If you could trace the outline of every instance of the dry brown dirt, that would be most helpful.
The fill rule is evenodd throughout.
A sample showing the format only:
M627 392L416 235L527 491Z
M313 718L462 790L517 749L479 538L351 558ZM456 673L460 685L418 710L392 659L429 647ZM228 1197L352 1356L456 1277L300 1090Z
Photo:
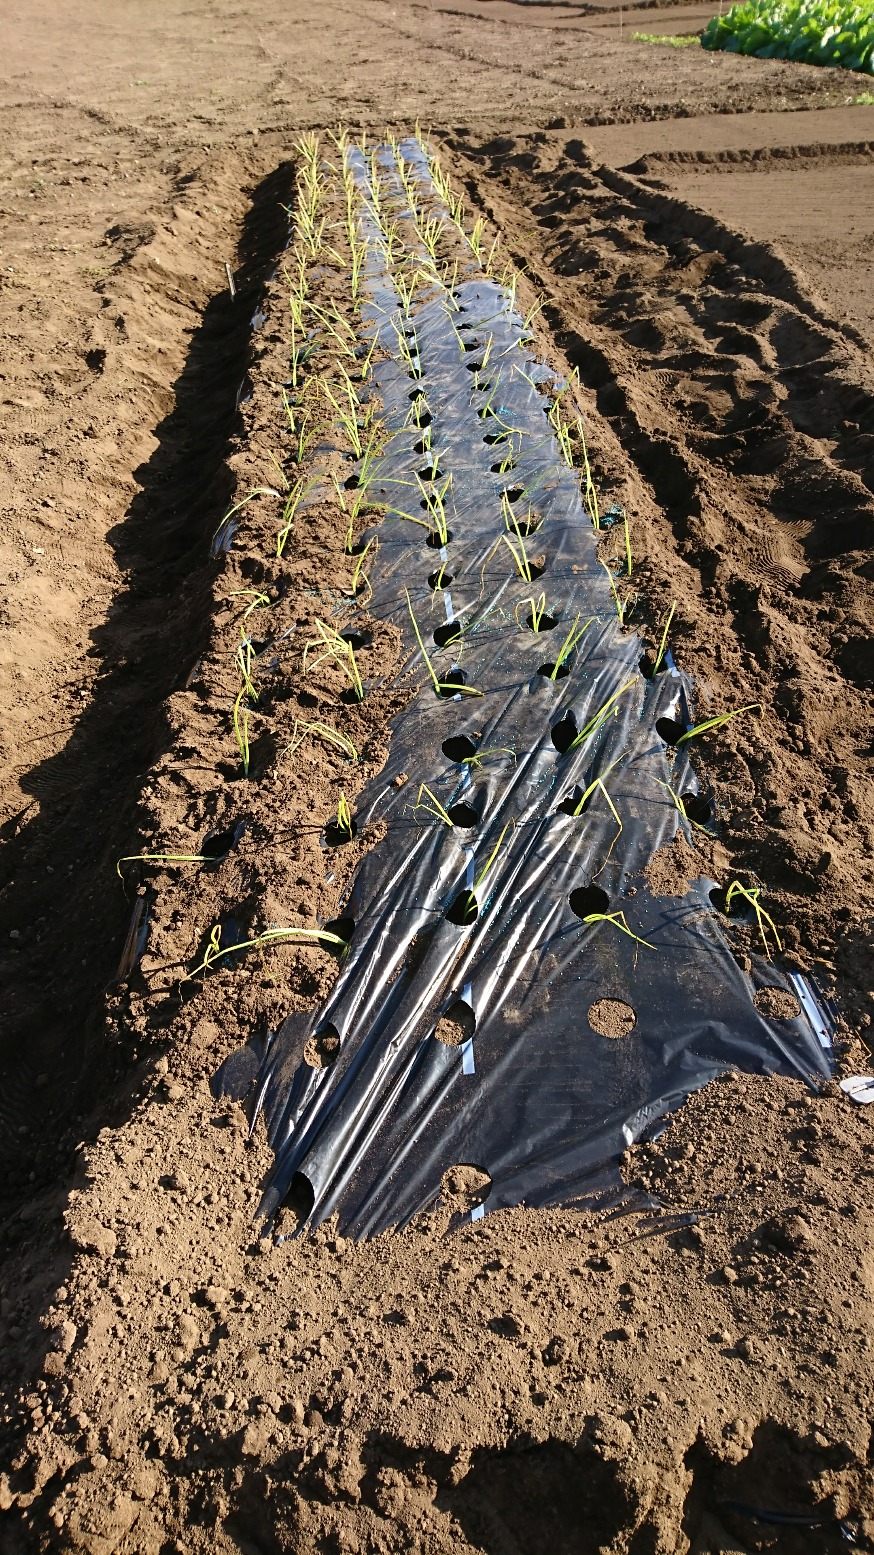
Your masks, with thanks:
M489 1555L834 1550L874 1546L873 1109L791 1082L728 1074L692 1099L655 1143L630 1151L623 1170L662 1206L646 1217L517 1209L450 1231L452 1211L476 1200L477 1174L456 1172L439 1211L401 1233L354 1247L332 1231L272 1246L253 1218L270 1151L236 1106L213 1102L210 1074L252 1032L316 1002L335 972L324 951L280 948L259 963L220 971L180 1003L166 994L220 912L241 899L262 917L331 918L369 836L357 837L328 885L317 837L337 800L338 764L312 742L283 764L277 740L303 702L297 668L261 751L245 840L218 869L150 873L151 937L137 973L117 981L138 880L118 881L115 859L152 848L191 846L238 814L223 682L238 630L233 588L282 582L282 621L305 620L350 574L335 528L318 512L296 533L286 569L252 570L272 527L253 510L243 542L217 564L209 539L235 495L274 479L279 445L268 393L287 349L276 266L284 245L298 131L309 126L430 127L453 176L542 300L538 347L558 368L579 368L600 489L629 510L644 634L677 599L676 649L716 706L761 702L764 716L708 746L700 769L718 804L719 838L654 861L653 888L678 893L694 872L761 879L792 965L813 973L841 1007L837 1072L871 1072L871 527L874 443L870 261L874 118L845 74L632 41L674 25L670 9L474 1L434 4L116 4L4 5L0 294L3 360L0 790L0 1153L0 1549L30 1552L489 1551ZM385 760L395 700L370 697L350 729L370 774ZM374 626L371 667L389 668L401 651L393 629ZM339 686L325 682L320 706L337 712Z

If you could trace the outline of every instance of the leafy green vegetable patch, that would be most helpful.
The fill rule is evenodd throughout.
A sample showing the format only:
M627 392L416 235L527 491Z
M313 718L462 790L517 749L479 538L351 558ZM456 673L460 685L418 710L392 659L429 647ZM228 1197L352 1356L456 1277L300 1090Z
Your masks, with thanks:
M847 5L844 0L740 0L724 15L712 18L701 36L702 45L710 50L720 49L765 58L789 59L814 64L833 66L874 74L874 3Z

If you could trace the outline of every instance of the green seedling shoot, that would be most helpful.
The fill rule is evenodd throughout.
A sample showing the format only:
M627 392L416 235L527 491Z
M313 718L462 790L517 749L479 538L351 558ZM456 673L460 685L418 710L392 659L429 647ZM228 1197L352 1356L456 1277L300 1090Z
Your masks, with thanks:
M515 608L514 614L518 625L519 621L518 612L526 603L529 607L530 629L536 634L540 633L543 617L548 613L546 595L543 591L538 598L531 597L526 600L519 601Z
M499 854L506 833L514 823L511 819L503 827L496 843L485 863L476 876L470 889L462 893L462 912L478 910L478 902L477 893L491 870Z
M660 786L664 787L669 794L678 812L684 821L690 826L705 833L705 835L710 835L707 828L694 820L689 816L682 797L673 788L669 783L656 779Z
M261 948L298 938L303 939L314 939L320 942L335 944L343 950L348 948L347 941L339 936L325 930L291 926L267 929L262 933L251 938L223 948L220 943L221 933L221 923L212 927L208 944L201 962L189 972L183 981L189 980L202 972L210 969L225 956L251 948Z
M249 775L250 753L248 730L250 714L248 707L243 705L246 697L246 688L245 683L241 688L234 703L233 716L233 722L234 730L241 756L244 775L247 779Z
M677 747L698 735L723 726L736 717L748 711L757 710L761 711L761 704L748 704L743 707L701 722L685 732L676 742Z
M142 853L138 855L124 856L117 861L116 871L120 879L124 878L120 867L122 863L138 861L171 863L194 862L207 862L207 855L200 855L164 853Z
M322 649L317 658L311 660L309 668L314 669L327 658L337 663L348 679L358 701L364 701L363 685L352 645L331 627L317 618L316 628L319 635L305 644L303 659L303 668L306 673L308 654L313 647Z
M313 477L306 481L302 479L298 480L287 497L283 511L280 529L277 536L277 557L281 557L293 525L294 519L301 502L305 499L309 492L317 483L317 478Z
M409 591L405 589L408 608L418 644L435 691L438 696L445 694L458 694L477 697L483 696L482 692L472 687L451 682L444 683L439 680L423 640L411 603Z
M666 648L669 629L676 609L676 602L673 601L667 616L658 651L653 668L653 677L657 673L661 664Z
M300 722L295 720L291 741L283 754L293 754L308 736L318 737L337 747L356 763L360 762L360 754L351 739L321 722Z
M614 693L609 697L593 717L576 736L568 748L568 753L578 750L585 742L598 732L608 718L617 712L616 706L620 697L636 685L637 681L636 677L631 677Z
M360 583L363 577L364 584L370 589L368 574L363 572L364 562L373 547L373 560L379 548L379 540L372 536L356 559L356 564L353 571L351 590L352 594L357 594Z
M773 933L778 949L782 951L782 944L773 920L760 904L761 887L744 887L739 881L733 880L727 889L725 895L725 908L728 913L734 900L739 897L749 903L755 913L759 930L768 959L770 960L770 952L764 926L766 922Z
M559 649L549 679L556 681L563 663L576 649L585 633L595 618L591 617L580 628L579 623L580 617L578 613L570 630Z
M651 943L633 933L628 924L623 910L609 914L599 913L593 913L585 916L581 921L587 925L599 923L608 923L612 924L637 943L648 948L654 948Z
M338 802L335 823L338 832L344 834L351 842L353 835L353 826L351 809L345 796L341 791Z
M452 477L451 472L440 486L425 483L417 473L416 479L431 522L440 540L441 547L448 543L448 525L445 504L445 499L452 486Z
M601 564L604 569L607 576L614 602L620 626L624 628L625 622L625 614L629 607L629 601L620 598L613 575L609 567L605 562L601 561Z
M256 497L260 495L268 495L279 499L282 494L274 488L260 486L255 488L226 512L213 534L213 540L228 520Z
M235 655L241 678L243 691L246 696L258 700L259 694L251 675L251 669L256 655L252 644L241 623L240 630L242 638Z
M256 608L268 608L272 602L268 595L253 589L239 589L231 591L229 598L240 596L251 596L251 602L246 608L241 620L246 621Z
M434 815L437 819L450 828L454 827L454 823L447 811L433 792L427 785L422 784L418 791L416 804L413 806L413 810L423 809ZM427 795L430 803L425 803L421 800L423 794Z
M528 558L523 538L519 533L517 540L513 540L506 534L500 537L507 546L512 556L519 575L528 583L532 583L531 563Z

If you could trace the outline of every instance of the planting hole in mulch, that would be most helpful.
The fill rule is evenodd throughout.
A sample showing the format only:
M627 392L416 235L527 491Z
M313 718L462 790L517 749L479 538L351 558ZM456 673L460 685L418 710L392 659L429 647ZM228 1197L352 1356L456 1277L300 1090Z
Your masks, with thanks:
M686 726L683 721L665 716L658 718L655 727L657 733L664 742L670 746L676 745L686 731Z
M545 553L541 554L528 560L529 581L533 581L537 579L542 575L546 568L547 560ZM520 526L520 532L524 532L521 525Z
M603 889L593 884L574 889L569 895L569 905L577 917L584 919L594 914L606 913L609 907L609 897Z
M442 1178L442 1194L444 1199L460 1212L470 1210L484 1203L492 1189L492 1177L483 1167L469 1163L460 1163L447 1169Z
M577 722L571 710L551 728L550 734L553 745L561 754L565 754L570 748L577 736L578 732Z
M447 529L443 537L435 530L429 531L426 537L426 544L433 549L442 549L444 545L449 543L453 537L453 532ZM423 508L428 504L422 503Z
M338 825L335 820L328 823L324 831L325 843L330 849L348 845L358 834L358 825L353 817L348 830Z
M505 459L505 460L497 462L490 466L491 473L501 474L505 474L517 467L518 460L512 459Z
M443 754L451 761L457 763L468 761L476 755L477 744L469 737L465 735L448 736L442 743L441 748Z
M636 1024L636 1014L632 1006L620 999L604 998L596 1001L590 1006L586 1016L593 1030L602 1036L613 1039L620 1039L629 1036Z
M353 630L349 629L341 632L339 635L342 641L348 644L351 649L356 652L366 646L370 641L369 636L358 633Z
M524 619L524 623L527 628L533 632L540 633L552 631L556 627L557 623L556 618L546 612L540 615L536 623L531 612Z
M441 677L440 689L438 695L443 698L450 698L458 694L458 688L467 685L466 675L461 669L453 668Z
M204 838L199 849L204 858L214 862L224 860L237 844L248 822L248 818L243 818L230 827L209 832Z
M557 668L553 662L548 662L539 666L536 673L553 683L568 676L570 672L570 664L565 660Z
M520 486L516 485L503 490L502 496L506 497L507 501L512 504L520 500L524 494L524 488Z
M427 583L432 590L437 591L449 587L453 581L453 576L442 568L428 575Z
M315 1198L313 1186L309 1179L301 1172L296 1172L278 1210L276 1220L276 1228L280 1235L295 1234L308 1220L314 1206Z
M323 926L323 932L325 936L331 935L342 941L342 945L337 945L334 941L327 938L320 938L318 942L323 948L338 956L342 956L345 952L345 948L351 942L355 928L355 923L353 919L346 917L341 917L336 919L327 921Z
M456 896L446 913L447 920L457 926L467 928L476 923L479 913L479 907L475 895L470 891L465 889Z
M650 653L646 653L639 659L638 669L643 678L651 681L655 676L655 659ZM664 674L668 668L663 658L657 673L660 675Z
M760 1013L770 1019L788 1020L795 1019L801 1014L801 1007L797 998L787 990L772 986L767 986L757 990L754 995L754 1002Z
M707 825L713 817L713 802L709 797L690 791L679 795L687 816L690 821L698 825Z
M470 804L462 801L451 806L447 809L447 813L452 821L454 826L463 830L472 829L480 824L480 816L477 810Z
M473 1037L476 1024L474 1012L470 1004L461 999L456 999L438 1020L434 1034L437 1040L450 1047L456 1047Z
M731 918L744 918L752 915L752 911L749 901L738 893L734 895L731 904L727 905L725 888L715 887L709 891L709 901L716 911Z
M457 620L443 624L434 630L433 641L437 647L443 648L460 639L462 635L462 629Z
M340 1037L336 1027L331 1024L326 1024L310 1036L304 1048L304 1060L312 1069L324 1069L330 1067L340 1052Z

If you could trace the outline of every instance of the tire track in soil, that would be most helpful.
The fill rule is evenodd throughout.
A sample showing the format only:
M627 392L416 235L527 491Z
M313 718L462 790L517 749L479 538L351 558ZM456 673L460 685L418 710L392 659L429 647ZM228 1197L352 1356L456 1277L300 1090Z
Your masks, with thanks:
M601 488L631 513L636 572L652 630L672 599L680 601L674 632L690 652L714 710L760 701L765 729L739 724L708 753L703 776L712 784L731 867L758 876L779 906L790 958L836 985L848 1024L867 1030L868 903L872 830L864 756L871 736L871 600L869 551L874 511L874 400L867 387L867 364L850 340L806 294L803 280L778 253L748 241L685 204L592 161L581 141L542 133L478 142L472 134L448 142L464 164L469 192L502 231L513 257L547 294L546 319L593 399Z
M185 679L204 637L214 565L208 562L208 539L233 481L225 462L238 418L238 397L252 354L251 321L268 271L286 241L290 167L282 163L257 182L239 230L235 271L236 300L224 289L210 298L191 337L183 370L168 392L170 408L155 430L156 449L136 472L137 494L108 536L125 583L103 623L92 632L91 658L98 660L91 699L61 750L38 763L19 779L30 805L4 826L4 885L0 930L9 982L0 1047L0 1161L3 1165L3 1218L14 1216L24 1187L51 1177L74 1140L73 1111L81 1120L115 1075L107 1057L96 999L115 974L130 908L111 886L115 859L127 850L140 777L171 736L162 703ZM135 327L154 329L153 269L179 265L181 274L170 269L162 323L172 328L173 294L180 296L187 256L169 249L163 234L133 249L108 292ZM200 184L195 174L181 177L176 198ZM231 159L230 179L245 177L240 160Z

